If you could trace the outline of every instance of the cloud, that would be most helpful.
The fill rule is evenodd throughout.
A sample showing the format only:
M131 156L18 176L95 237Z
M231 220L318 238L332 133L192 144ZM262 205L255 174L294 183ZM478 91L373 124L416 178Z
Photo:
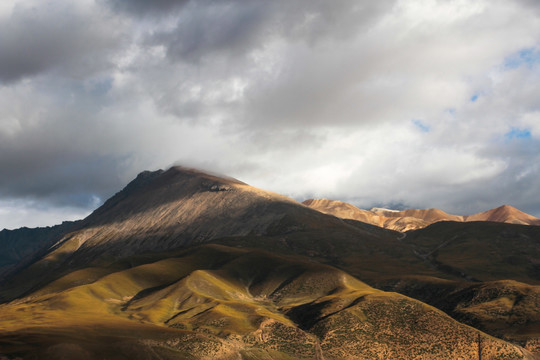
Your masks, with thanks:
M78 77L83 77L114 65L111 58L118 46L120 34L118 30L118 25L98 18L107 15L100 11L70 2L24 2L19 5L15 5L9 17L0 19L0 83L10 83L45 72L55 70L63 74Z
M480 4L472 7L462 2L443 5L433 1L413 3L380 2L376 5L346 1L333 3L315 2L300 6L282 2L253 2L248 6L236 1L187 3L176 22L155 30L147 36L145 45L162 49L171 72L182 74L182 81L175 77L164 81L173 83L163 93L161 107L182 118L207 112L207 97L222 110L223 105L237 126L256 127L327 126L330 117L334 125L353 125L386 121L401 121L405 118L433 116L443 108L450 108L461 101L472 77L498 64L508 53L517 51L531 42L527 27L517 27L507 30L506 18L519 19L521 11L503 6L492 9ZM184 102L198 93L211 95L196 101ZM499 27L505 28L508 42L500 42ZM235 92L240 95L232 99L230 94ZM392 106L386 106L391 98Z
M280 0L271 2L261 0L250 2L235 0L222 1L203 0L196 2L185 2L186 6L180 14L175 26L171 29L155 32L149 42L163 44L167 49L168 56L174 61L200 62L204 60L210 62L222 56L231 57L237 60L265 47L268 43L285 37L290 40L313 43L326 39L347 39L358 29L368 27L391 6L394 1L390 0L381 1L376 4L346 0L335 1L330 4L324 1L306 2L302 4ZM160 9L159 4L155 9Z
M228 174L262 188L284 193L300 200L310 196L333 197L365 207L388 204L417 207L439 207L455 213L477 212L506 202L540 216L540 190L536 184L540 134L539 69L538 56L540 25L537 2L404 0L376 1L247 1L238 0L162 1L84 0L76 2L23 0L0 7L0 209L31 210L34 218L52 221L50 216L37 216L39 212L56 213L60 222L68 210L81 215L117 191L141 170L163 168L178 163ZM21 218L4 211L2 224L19 223Z
M126 12L132 15L139 16L152 15L163 15L181 7L191 0L155 0L151 1L141 0L107 0L108 4L116 11Z

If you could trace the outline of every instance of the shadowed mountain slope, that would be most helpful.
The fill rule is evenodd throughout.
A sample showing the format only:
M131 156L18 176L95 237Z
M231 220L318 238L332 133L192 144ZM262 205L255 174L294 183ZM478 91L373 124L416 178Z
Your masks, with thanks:
M436 307L458 320L496 336L516 342L536 353L540 353L540 240L540 227L490 222L439 222L422 229L408 232L402 241L410 246L417 255L435 268L447 274L453 274L461 278L457 281L442 280L445 276L429 277L402 273L386 279L382 278L371 284L383 290L394 291L413 297Z
M451 271L462 274L463 278L473 279L481 281L490 281L511 279L531 284L540 284L540 227L490 222L470 222L466 223L446 222L439 222L422 229L408 232L406 236L402 241L410 246L419 257L443 270Z
M59 225L50 227L32 228L23 228L12 230L3 229L0 233L0 280L9 274L25 264L31 263L34 258L42 254L51 246L59 240L62 236L75 228L77 222L66 221Z
M436 222L443 221L469 222L472 221L488 221L527 225L540 225L540 219L525 213L511 206L506 205L477 214L461 216L457 215L452 215L438 209L410 209L399 211L380 208L374 208L370 210L366 210L360 209L348 203L333 200L323 199L310 199L303 202L305 205L324 213L347 219L352 219L368 223L389 229L400 231L408 231L423 228Z

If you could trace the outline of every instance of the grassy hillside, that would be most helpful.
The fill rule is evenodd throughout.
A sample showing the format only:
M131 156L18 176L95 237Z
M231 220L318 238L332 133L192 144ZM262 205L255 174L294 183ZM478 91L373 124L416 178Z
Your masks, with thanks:
M480 335L486 359L510 359L533 358L523 349L481 333L457 322L436 309L401 295L376 290L338 269L317 263L305 257L270 254L266 252L215 245L206 245L168 255L154 254L136 256L103 268L86 268L60 278L26 297L0 306L3 331L0 335L0 353L10 357L39 358L44 354L53 359L111 358L116 359L184 358L209 359L241 358L246 359L347 359L410 358L417 356L427 359L454 358L470 358L477 350L477 340Z

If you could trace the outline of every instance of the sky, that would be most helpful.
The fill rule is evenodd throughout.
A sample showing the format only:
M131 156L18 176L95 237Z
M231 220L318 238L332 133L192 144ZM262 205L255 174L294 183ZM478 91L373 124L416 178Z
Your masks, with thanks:
M453 214L469 214L508 204L540 217L540 2L533 0L218 0L3 0L0 4L0 229L51 225L86 216L143 170L156 170L177 164L229 175L257 187L285 194L301 201L314 196L346 201L362 208L440 208Z

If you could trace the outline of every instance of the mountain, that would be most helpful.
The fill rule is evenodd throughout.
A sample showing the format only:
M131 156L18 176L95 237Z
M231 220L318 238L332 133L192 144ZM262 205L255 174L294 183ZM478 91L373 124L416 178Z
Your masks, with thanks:
M540 352L540 336L535 331L540 312L535 302L536 290L534 270L539 227L508 224L442 222L405 234L354 220L329 216L281 195L255 188L237 180L176 166L166 171L144 172L41 254L9 275L0 286L0 357L32 359L179 359L405 359L478 358L480 352L483 359L535 359ZM507 304L504 294L513 294L525 305L514 314L529 327L498 321L491 302ZM454 285L445 287L446 294L463 290L463 296L445 303L427 295L442 282ZM512 279L529 283L505 289L500 280ZM508 255L518 264L500 267ZM464 303L471 309L469 317L463 315ZM501 228L481 228L478 224L497 225ZM492 286L483 292L481 286L466 288L475 284ZM471 253L460 261L459 251ZM513 331L521 331L522 337L511 336ZM460 302L460 298L477 301Z
M74 229L77 222L66 221L59 225L50 227L32 228L28 228L24 227L19 229L11 230L3 229L0 233L0 280L11 272L16 271L17 267L31 262L37 256L45 251L57 241L65 234Z
M284 196L252 187L234 179L221 177L191 169L175 167L166 171L144 172L80 223L76 230L65 235L40 259L6 280L0 293L0 299L9 300L22 295L67 273L86 266L108 264L133 255L151 252L161 252L236 237L235 246L242 242L249 242L243 246L257 246L264 243L267 248L306 255L343 259L353 251L367 253L374 240L385 247L395 240L396 234L379 228L361 225L353 226L340 219L320 213ZM409 255L405 262L420 262L413 256ZM396 253L408 251L405 247L397 248ZM328 241L329 236L340 240L333 242Z
M503 205L503 206L480 213L472 215L465 216L463 221L485 221L502 222L515 224L528 225L540 225L540 219L537 218L523 212L511 206L507 205Z
M409 247L396 241L399 233L355 221L344 220L321 213L284 196L252 187L237 180L179 167L175 167L166 171L144 172L80 223L76 230L65 235L41 258L7 279L0 290L0 299L11 300L26 294L70 272L89 266L102 266L130 256L150 252L162 252L212 242L218 242L226 246L259 248L276 252L309 256L318 261L346 266L356 276L361 276L368 281L381 275L390 275L402 268L410 268L424 274L437 275L432 269L410 251Z
M352 219L368 223L389 229L403 232L423 228L438 221L455 221L459 222L480 221L488 221L527 225L540 225L540 219L525 213L511 206L506 205L480 213L471 215L452 215L438 209L409 209L401 211L379 208L373 208L369 210L360 209L350 204L340 201L324 199L307 199L303 204L324 213L347 219Z

